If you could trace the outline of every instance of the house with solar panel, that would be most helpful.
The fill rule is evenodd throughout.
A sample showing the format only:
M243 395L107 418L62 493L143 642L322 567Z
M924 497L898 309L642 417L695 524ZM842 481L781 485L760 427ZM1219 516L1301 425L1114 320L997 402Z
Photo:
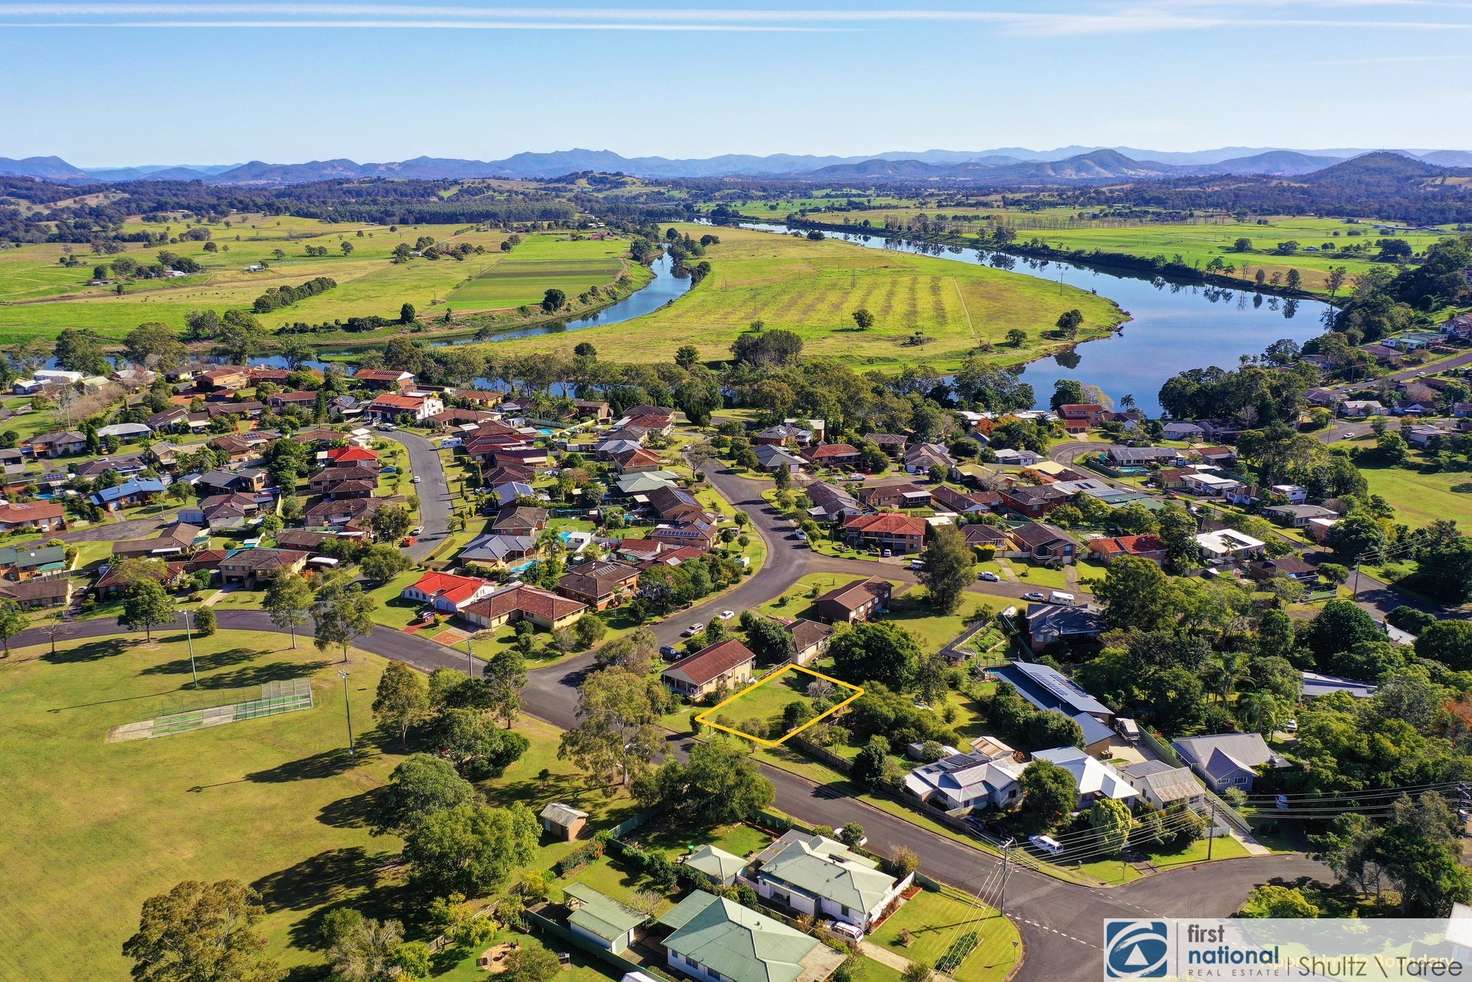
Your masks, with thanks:
M994 676L1013 687L1023 698L1039 710L1059 712L1077 722L1083 731L1084 750L1090 754L1103 754L1118 737L1114 729L1116 713L1059 671L1043 664L1015 661L991 670Z

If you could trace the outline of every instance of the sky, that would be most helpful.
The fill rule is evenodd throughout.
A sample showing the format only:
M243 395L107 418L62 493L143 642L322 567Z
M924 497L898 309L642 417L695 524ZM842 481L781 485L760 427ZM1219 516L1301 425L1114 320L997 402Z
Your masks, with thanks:
M1097 3L1074 0L869 0L631 6L605 0L527 4L238 0L0 0L0 156L58 155L79 166L300 161L338 157L377 162L423 155L494 159L525 150L610 149L626 155L701 157L724 153L862 154L901 150L1098 145L1184 150L1224 146L1472 148L1472 0L1146 0Z

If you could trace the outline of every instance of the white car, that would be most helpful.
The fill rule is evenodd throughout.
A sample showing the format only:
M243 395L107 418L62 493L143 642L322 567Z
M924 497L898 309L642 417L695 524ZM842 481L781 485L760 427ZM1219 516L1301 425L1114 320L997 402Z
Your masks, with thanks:
M728 609L721 611L718 616L720 620L728 620L735 617L735 611Z
M411 478L411 482L416 484L420 483L422 479L420 475L415 475Z
M864 931L853 924L836 920L829 920L826 925L831 932L855 944L862 942L864 938Z
M996 573L989 571L983 571L979 573L979 579L988 582L999 582L999 577Z
M688 637L694 636L704 630L705 625L699 621L688 626L683 632L683 636Z
M422 526L417 526L410 530L409 534L413 536L417 537L423 534L424 530Z

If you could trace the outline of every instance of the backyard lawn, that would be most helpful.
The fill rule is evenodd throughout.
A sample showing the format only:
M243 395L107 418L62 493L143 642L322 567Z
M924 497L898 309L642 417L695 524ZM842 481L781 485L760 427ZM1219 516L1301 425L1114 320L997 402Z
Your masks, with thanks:
M954 978L984 982L1007 979L1018 956L1020 936L1011 922L991 908L981 904L973 897L947 887L937 892L921 890L871 934L870 941L913 961L924 961L934 965L954 946L958 952L967 945L965 938L974 933L974 946L947 974ZM901 944L901 934L908 931L910 944Z

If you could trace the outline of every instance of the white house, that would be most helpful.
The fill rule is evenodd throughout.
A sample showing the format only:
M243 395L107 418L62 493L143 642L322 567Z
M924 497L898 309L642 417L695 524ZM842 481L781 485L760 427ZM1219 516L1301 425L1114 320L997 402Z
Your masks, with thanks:
M1226 565L1260 557L1265 551L1265 545L1263 541L1232 529L1224 529L1216 531L1199 533L1194 538L1207 563L1211 565Z
M1191 471L1181 475L1180 479L1184 490L1203 496L1223 496L1239 492L1245 488L1242 482L1207 471Z
M1289 504L1301 504L1306 503L1308 494L1307 489L1303 486L1288 484L1272 485L1271 490L1281 497Z
M1205 434L1204 430L1194 422L1186 421L1170 421L1163 426L1162 431L1165 438L1176 440L1199 440L1204 438Z
M1016 800L1020 792L1019 780L1024 767L1009 754L996 758L981 752L953 754L913 769L904 782L906 790L921 800L949 812L967 811L989 808L1005 808Z
M1073 778L1078 792L1077 808L1084 809L1096 800L1107 798L1121 801L1132 807L1140 793L1112 766L1074 747L1063 747L1054 749L1039 751L1032 755L1034 761L1042 760L1051 762L1069 772Z
M897 879L879 870L877 863L852 851L839 841L794 829L788 831L756 856L750 872L744 876L761 897L778 902L802 914L845 922L866 931L911 884L914 874Z
M1198 811L1204 806L1205 790L1186 767L1176 767L1159 760L1145 760L1125 767L1120 771L1125 778L1140 794L1143 800L1153 808L1162 810L1180 804Z
M1342 416L1352 418L1361 418L1385 414L1386 410L1383 404L1375 400L1347 400L1340 404L1339 410Z
M1037 464L1040 458L1038 454L1029 450L1000 449L994 451L997 462L1004 465L1025 466L1031 466Z

